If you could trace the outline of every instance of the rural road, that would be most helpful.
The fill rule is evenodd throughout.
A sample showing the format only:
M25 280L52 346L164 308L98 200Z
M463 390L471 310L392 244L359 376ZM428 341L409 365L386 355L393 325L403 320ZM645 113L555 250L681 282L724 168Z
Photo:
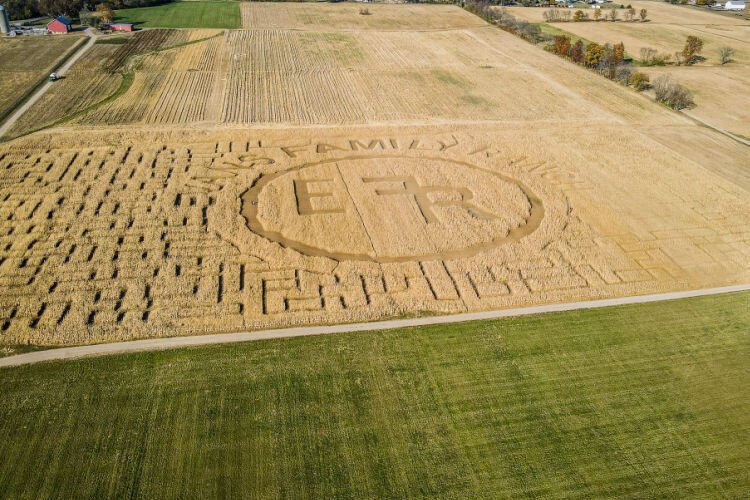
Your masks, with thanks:
M16 109L14 113L0 126L0 138L2 138L21 116L42 97L47 90L56 83L48 81L38 89L23 105ZM61 66L51 71L63 76L70 69L77 60L93 46L96 41L96 35L88 28L85 32L89 39L85 44L79 46L76 52Z
M233 333L151 339L112 343L60 348L17 355L0 358L0 367L10 367L49 361L134 352L164 350L177 348L284 338L352 332L370 331L484 320L543 313L588 309L630 304L637 304L750 290L750 283L716 288L587 301L545 305L490 311L383 321L323 326L298 327Z

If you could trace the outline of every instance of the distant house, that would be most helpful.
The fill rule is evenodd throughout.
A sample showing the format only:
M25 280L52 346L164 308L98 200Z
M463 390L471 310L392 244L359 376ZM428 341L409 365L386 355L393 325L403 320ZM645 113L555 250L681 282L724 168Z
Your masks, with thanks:
M61 15L47 24L47 30L54 34L64 34L70 32L72 28L71 22Z
M113 23L109 25L109 28L114 31L132 32L134 29L133 24L129 23Z
M744 0L730 0L725 3L724 8L726 10L743 10L747 7Z

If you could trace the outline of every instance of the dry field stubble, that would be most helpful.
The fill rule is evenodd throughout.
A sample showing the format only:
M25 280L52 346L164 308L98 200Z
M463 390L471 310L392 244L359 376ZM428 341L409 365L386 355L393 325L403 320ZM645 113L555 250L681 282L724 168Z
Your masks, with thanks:
M643 1L625 2L624 5L630 5L638 11L645 8L648 14L647 19L652 23L683 25L723 24L742 25L747 23L745 19L725 16L717 13L713 13L703 9L697 9L687 6L677 6L659 0L655 1ZM507 11L518 18L533 22L543 22L545 8L505 7ZM581 9L586 13L591 14L592 9ZM622 9L619 19L624 18Z
M687 37L691 35L701 38L704 42L702 54L707 60L696 65L679 67L671 66L642 68L653 79L659 75L668 74L693 92L697 107L689 113L715 126L750 138L750 21L709 12L657 2L633 2L635 10L647 9L650 21L646 23L606 22L554 23L555 27L599 43L612 43L623 42L629 55L638 60L641 48L652 48L663 54L673 54L682 50ZM543 8L508 8L513 15L535 22L543 22ZM727 46L732 47L735 53L733 62L722 66L720 62L719 49Z
M657 113L635 94L612 91L614 87L581 70L571 70L570 65L505 34L457 8L434 6L380 6L369 16L361 16L348 5L245 4L244 8L262 17L279 10L278 25L293 26L308 19L307 29L255 28L228 31L223 36L145 56L137 67L133 85L121 97L91 113L76 118L76 124L97 126L131 124L221 124L240 125L260 123L299 125L325 125L407 122L415 123L493 120L554 123L563 115L568 121L592 124L622 119L653 124L674 124L675 117ZM143 32L137 39L145 46L124 48L112 57L111 67L121 67L131 54L208 37L216 32L196 30L160 30ZM403 27L384 30L366 26L359 29L344 29L350 16L372 18L382 15L402 20ZM334 13L327 22L314 23L307 18L317 18L330 11ZM427 14L395 16L401 7L410 12L416 9ZM163 42L164 37L181 38ZM433 24L442 28L426 29Z
M0 103L0 117L5 116L33 86L46 77L57 61L82 38L76 34L63 37L34 37L0 38Z
M408 31L458 29L484 26L483 21L452 6L444 5L397 5L387 4L367 5L370 15L360 15L359 11L364 7L356 3L285 3L278 4L258 2L242 2L241 7L243 29L286 29L320 31L376 30L380 31L399 30Z
M81 125L100 125L130 123L191 123L208 122L234 124L274 123L295 125L380 123L385 122L429 122L498 120L555 122L561 115L578 122L609 122L621 113L640 119L674 122L673 118L644 110L638 96L613 92L595 76L581 72L572 75L577 84L576 92L557 80L571 75L569 65L486 26L481 28L417 32L395 31L320 32L283 30L232 30L222 37L147 56L137 70L134 85L117 100L77 120ZM540 58L533 61L518 53ZM592 100L602 106L590 106Z
M456 312L719 285L750 280L750 177L747 173L747 148L658 106L644 98L491 27L416 32L364 30L348 31L239 30L207 41L144 56L130 91L69 127L40 133L0 146L0 337L3 343L66 344L315 323L365 320L429 311ZM255 127L208 127L222 121ZM182 30L182 41L205 36ZM153 123L148 127L118 127L124 123Z

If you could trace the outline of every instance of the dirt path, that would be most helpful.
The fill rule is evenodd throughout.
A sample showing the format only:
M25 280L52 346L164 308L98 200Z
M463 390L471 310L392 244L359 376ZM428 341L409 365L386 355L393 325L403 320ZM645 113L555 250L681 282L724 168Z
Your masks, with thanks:
M349 324L287 328L268 330L153 339L61 348L35 352L0 358L0 368L17 366L55 360L63 360L123 353L161 350L272 339L354 332L382 330L464 322L554 312L588 309L705 296L750 290L750 284L742 284L715 288L587 301L470 313Z
M38 89L23 105L16 109L14 113L10 115L6 122L0 126L0 138L2 138L12 127L19 118L38 101L51 86L55 82L48 81ZM89 38L87 42L79 47L77 51L61 66L52 70L62 76L72 67L75 62L93 46L96 40L96 35L88 28L85 32Z
M699 124L707 127L736 141L747 146L750 146L750 141L749 141L726 130L718 127L699 118L692 113L688 110L681 110L680 112L694 121Z

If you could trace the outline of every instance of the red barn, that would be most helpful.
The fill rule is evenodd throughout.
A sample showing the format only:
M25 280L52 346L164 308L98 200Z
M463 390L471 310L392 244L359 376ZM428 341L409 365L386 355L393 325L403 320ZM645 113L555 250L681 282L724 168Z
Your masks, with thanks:
M64 34L70 32L72 28L71 22L64 17L60 16L47 24L47 30L52 33L57 34Z
M109 25L110 29L114 31L132 32L133 30L133 24L127 23L114 23Z

